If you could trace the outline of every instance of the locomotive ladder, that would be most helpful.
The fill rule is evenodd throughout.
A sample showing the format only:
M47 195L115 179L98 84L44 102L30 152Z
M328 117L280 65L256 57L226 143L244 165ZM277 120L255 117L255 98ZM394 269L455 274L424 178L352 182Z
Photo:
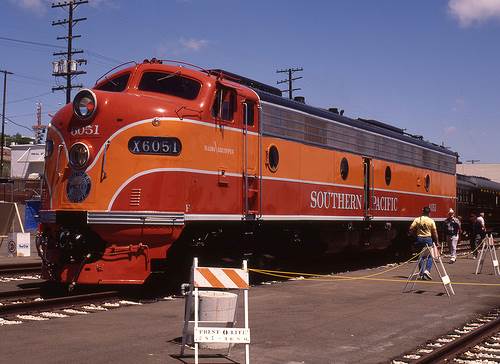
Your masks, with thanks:
M427 246L419 253L416 265L411 275L409 276L403 289L403 293L412 292L414 289L416 282L419 278L420 274L420 269L419 264L422 260L422 264L425 264L425 259L431 256L436 267L436 271L437 271L443 284L445 292L448 296L455 295L450 279L446 271L440 254L437 246L433 242L433 246Z
M484 261L486 254L486 250L488 250L492 261L494 273L495 276L500 276L500 269L493 238L492 234L485 237L481 243L481 248L476 268L475 274L481 273L483 267Z

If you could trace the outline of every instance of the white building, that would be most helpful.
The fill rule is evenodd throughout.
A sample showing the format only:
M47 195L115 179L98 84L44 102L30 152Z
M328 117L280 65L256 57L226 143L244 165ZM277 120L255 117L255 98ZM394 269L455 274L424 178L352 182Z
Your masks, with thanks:
M45 144L28 144L18 145L11 144L11 178L36 178L42 175L44 171Z

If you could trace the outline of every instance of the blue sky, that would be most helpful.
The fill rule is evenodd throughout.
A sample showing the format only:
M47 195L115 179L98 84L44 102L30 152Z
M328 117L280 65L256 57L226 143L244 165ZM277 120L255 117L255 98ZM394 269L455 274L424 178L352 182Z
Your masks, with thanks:
M181 60L207 68L223 68L272 85L284 75L275 74L278 68L303 67L302 78L295 85L303 89L295 94L305 96L308 104L326 108L334 106L344 109L347 116L377 119L399 127L439 144L444 144L460 154L462 161L478 159L482 162L500 162L500 0L422 0L416 1L382 0L289 1L281 0L248 2L235 0L90 0L89 4L80 6L75 15L89 19L78 24L75 31L83 37L75 40L75 47L86 51L83 56L88 59L87 75L77 78L86 87L92 86L97 78L119 62L155 57ZM7 108L6 115L14 122L29 127L34 123L35 101L43 103L43 123L49 123L49 113L58 109L65 100L64 92L51 93L51 88L57 84L51 74L52 53L59 49L10 41L1 38L8 38L64 46L64 42L55 38L65 34L65 28L51 26L51 21L66 18L63 10L51 8L48 0L1 0L0 5L0 68L16 73L8 78ZM28 130L7 122L6 133L31 134Z

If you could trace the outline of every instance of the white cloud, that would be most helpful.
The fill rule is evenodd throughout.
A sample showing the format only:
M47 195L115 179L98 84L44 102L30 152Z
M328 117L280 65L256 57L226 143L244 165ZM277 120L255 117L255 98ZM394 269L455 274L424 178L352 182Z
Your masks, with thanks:
M196 39L192 38L188 39L181 38L179 41L180 45L186 50L194 51L198 51L204 48L208 45L208 41L203 39Z
M50 5L50 4L49 0L10 0L11 3L21 8L32 12L38 15L42 15L46 13Z
M493 18L500 20L500 0L449 0L448 9L451 14L458 19L460 25L465 27L476 23L480 23Z
M51 4L56 3L63 0L9 0L12 4L26 10L41 16L46 14L49 9L51 9ZM88 6L89 5L94 8L105 6L112 8L119 8L118 4L113 0L89 0ZM66 7L62 10L67 9Z
M186 38L181 37L181 38L175 41L168 41L164 42L157 47L156 52L159 57L162 57L170 55L178 55L187 53L198 52L205 48L209 45L209 41L204 39Z
M89 2L88 4L92 7L96 8L100 7L104 5L109 7L110 8L116 9L119 8L119 5L112 0L88 0Z
M456 134L457 130L458 129L454 126L449 126L444 129L444 132L446 136L450 136L454 134Z

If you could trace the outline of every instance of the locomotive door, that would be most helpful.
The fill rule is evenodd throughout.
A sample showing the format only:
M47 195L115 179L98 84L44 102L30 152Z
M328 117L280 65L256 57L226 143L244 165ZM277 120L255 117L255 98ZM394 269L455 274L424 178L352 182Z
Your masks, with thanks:
M363 204L364 218L368 221L372 216L372 204L374 188L373 168L373 162L371 158L363 157L364 182Z
M243 214L245 220L255 220L260 214L260 179L259 160L260 156L259 151L260 136L258 126L258 110L256 100L246 98L243 104L243 164Z

